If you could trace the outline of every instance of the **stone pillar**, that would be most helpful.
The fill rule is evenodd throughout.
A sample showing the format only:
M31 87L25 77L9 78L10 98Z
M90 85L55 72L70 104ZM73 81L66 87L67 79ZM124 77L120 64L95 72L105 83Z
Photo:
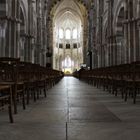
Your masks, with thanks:
M6 49L6 44L7 40L6 35L7 21L8 20L3 19L5 20L1 20L0 18L0 56L3 57L4 57L6 52L5 53Z
M6 3L6 0L4 1L5 0L1 1L0 2L0 8L1 6L0 13L0 56L2 57L6 55L6 48L8 53L9 51L7 48L7 41L9 44L9 41L7 37L9 35L8 24L9 19L8 16L9 9L8 8L6 12L6 5L10 6Z
M113 15L112 10L113 4L112 0L108 0L107 3L108 1L108 31L109 29L108 34L108 48L109 52L108 53L109 57L108 55L109 62L109 66L112 66L114 62L113 51L114 47L113 49L114 45L112 44L114 44L113 33L113 29L112 25L113 19Z
M129 62L133 62L134 60L134 41L133 43L134 39L134 24L132 20L133 16L133 1L129 0L128 5L128 33L129 31L128 36L129 40L128 38L129 44Z
M28 28L27 41L26 39L27 43L26 45L25 49L26 47L25 51L26 55L25 53L25 61L30 62L32 62L32 44L33 36L32 32L33 28L32 30L33 26L33 22L32 19L33 21L32 15L33 17L32 4L32 0L28 0Z
M136 15L135 13L134 24L134 61L140 61L140 0L137 4L137 17Z
M139 44L139 36L140 38L139 31L139 26L138 28L139 24L137 19L135 19L134 24L134 61L139 61L140 60L139 55L140 57L139 53L140 55Z
M124 62L127 63L129 62L129 51L128 38L128 0L125 0L124 11L125 9L124 18L125 16L124 27L124 48L125 46L124 51L125 51L124 56L125 54Z
M19 50L20 52L20 2L21 1L17 0L17 7L16 11L17 11L16 15L17 19L16 30L16 40L15 53L15 57L21 57L19 56L20 54Z
M12 9L11 16L10 20L11 18L11 25L10 23L11 27L11 44L10 55L8 56L13 57L18 57L18 53L17 50L18 52L19 42L19 38L20 24L20 18L19 20L20 12L19 1L15 0L12 0L12 5L11 3Z

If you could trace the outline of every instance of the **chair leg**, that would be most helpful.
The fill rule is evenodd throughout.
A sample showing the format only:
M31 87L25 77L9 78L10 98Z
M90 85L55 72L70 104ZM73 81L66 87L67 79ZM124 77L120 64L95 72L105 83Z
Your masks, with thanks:
M133 103L136 104L136 99L137 93L136 89L134 92Z
M26 89L27 101L27 105L29 105L30 92L29 89Z
M8 108L9 114L9 119L12 124L14 122L12 112L12 91L10 87L10 91L9 104Z
M34 97L34 102L36 102L36 96L35 92L37 91L33 91L33 97L34 95L33 99Z
M25 102L25 96L23 91L22 97L23 96L22 98L23 106L24 111L26 109Z
M122 99L124 99L124 89L122 87L121 90Z
M13 99L14 109L14 114L17 114L17 106L16 95L13 95Z
M10 123L11 123L15 122L13 120L12 109L10 108L13 108L9 105L8 109L9 111L9 117Z
M44 87L44 97L46 98L47 97L46 92L46 87Z
M126 90L125 95L125 103L127 100L127 94L128 94Z
M37 93L37 99L39 99L40 90L38 86Z

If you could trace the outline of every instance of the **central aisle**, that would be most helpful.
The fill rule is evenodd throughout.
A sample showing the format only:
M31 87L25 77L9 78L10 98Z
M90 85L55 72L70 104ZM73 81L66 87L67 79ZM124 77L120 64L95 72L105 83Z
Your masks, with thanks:
M140 135L138 132L140 129L140 118L138 117L140 114L139 107L140 105L136 105L124 103L120 98L117 98L103 91L78 80L72 77L65 77L53 88L48 91L46 99L41 99L35 103L26 108L27 110L19 112L20 113L14 116L15 120L15 124L3 123L0 127L0 139L3 140L20 140L120 140L124 139L131 140L139 140Z

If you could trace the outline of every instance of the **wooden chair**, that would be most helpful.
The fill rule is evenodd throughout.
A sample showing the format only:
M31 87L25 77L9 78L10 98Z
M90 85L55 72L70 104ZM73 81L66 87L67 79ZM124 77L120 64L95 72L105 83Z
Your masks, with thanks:
M5 67L5 64L4 64L0 62L0 110L1 110L8 107L9 113L9 118L11 123L13 123L12 107L12 91L11 84L8 83L10 82L5 82L5 77L10 75L6 75L6 70L7 70L9 65Z
M20 59L16 58L1 57L0 60L1 64L2 62L2 67L1 67L5 73L5 76L3 78L3 84L8 85L6 84L11 85L12 89L12 93L14 108L14 112L16 115L17 111L17 102L21 100L22 100L23 109L25 109L25 102L24 87L24 80L23 82L21 78L20 80L19 71L18 65L20 61Z
M11 86L9 85L4 85L0 84L0 110L3 110L4 108L8 108L9 115L9 119L12 124L13 122L12 107L12 95Z

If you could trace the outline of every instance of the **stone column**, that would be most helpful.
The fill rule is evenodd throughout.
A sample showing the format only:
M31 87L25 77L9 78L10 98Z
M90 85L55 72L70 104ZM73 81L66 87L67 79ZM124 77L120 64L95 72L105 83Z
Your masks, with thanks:
M10 56L13 57L18 57L18 52L17 52L18 50L19 44L18 40L19 42L19 36L20 26L19 21L20 23L19 15L20 11L19 13L19 1L15 0L12 0L12 5L11 3L12 8L11 19L11 45Z
M138 28L139 24L137 19L135 19L134 24L134 61L139 61L139 52L140 54L139 50L140 52L139 47L139 36L140 38L139 33L139 26Z
M36 4L36 8L37 20L37 36L36 43L36 47L35 51L36 49L35 54L36 52L35 56L36 54L36 59L35 63L39 64L40 62L40 55L41 41L40 36L41 38L41 31L40 27L41 21L41 12L40 14L41 5L40 0L37 0Z
M33 33L32 29L33 31L33 16L32 18L33 14L32 8L33 10L32 5L32 0L28 0L28 28L27 41L26 50L25 61L30 62L32 62L32 44L33 36L32 31Z
M134 60L134 29L133 14L133 0L128 0L128 39L129 53L129 62L133 62Z
M108 53L109 57L108 55L109 62L109 66L112 66L114 62L113 51L114 47L113 49L114 46L113 45L114 41L113 40L113 29L112 25L113 15L112 10L113 4L112 0L108 0L107 3L108 1L108 31L109 29L108 34L108 46L109 50L108 48L109 52Z
M125 0L124 11L125 11L124 15L125 19L124 24L124 48L125 46L124 50L125 54L124 52L125 57L124 58L124 62L127 63L129 62L129 49L128 45L129 47L128 42L128 0Z
M8 25L10 17L9 19L8 14L10 12L9 9L10 11L9 7L7 10L6 7L7 6L9 6L8 2L7 4L6 1L0 1L0 8L1 6L0 13L0 56L2 56L2 57L6 55L6 51L7 51L9 55L9 47L7 47L8 45L6 44L10 44L9 41L9 37L8 39L9 35L9 30ZM11 3L10 1L9 3Z
M20 2L21 1L17 0L17 7L16 11L17 11L16 15L17 19L16 30L16 40L15 53L15 57L21 57L19 56L20 52L19 54L20 48Z
M135 56L134 61L140 61L140 0L138 3L138 7L137 5L138 9L137 8L138 12L137 17L134 18L134 58Z
M4 57L6 52L5 53L6 49L6 41L7 43L6 35L7 21L8 20L2 19L4 20L0 19L0 56L3 57Z
M110 9L110 42L109 40L110 44L109 42L110 46L110 64L111 66L114 65L114 52L113 54L114 50L114 41L113 28L113 2L114 1L110 0L110 5L109 3L110 7L109 5Z

